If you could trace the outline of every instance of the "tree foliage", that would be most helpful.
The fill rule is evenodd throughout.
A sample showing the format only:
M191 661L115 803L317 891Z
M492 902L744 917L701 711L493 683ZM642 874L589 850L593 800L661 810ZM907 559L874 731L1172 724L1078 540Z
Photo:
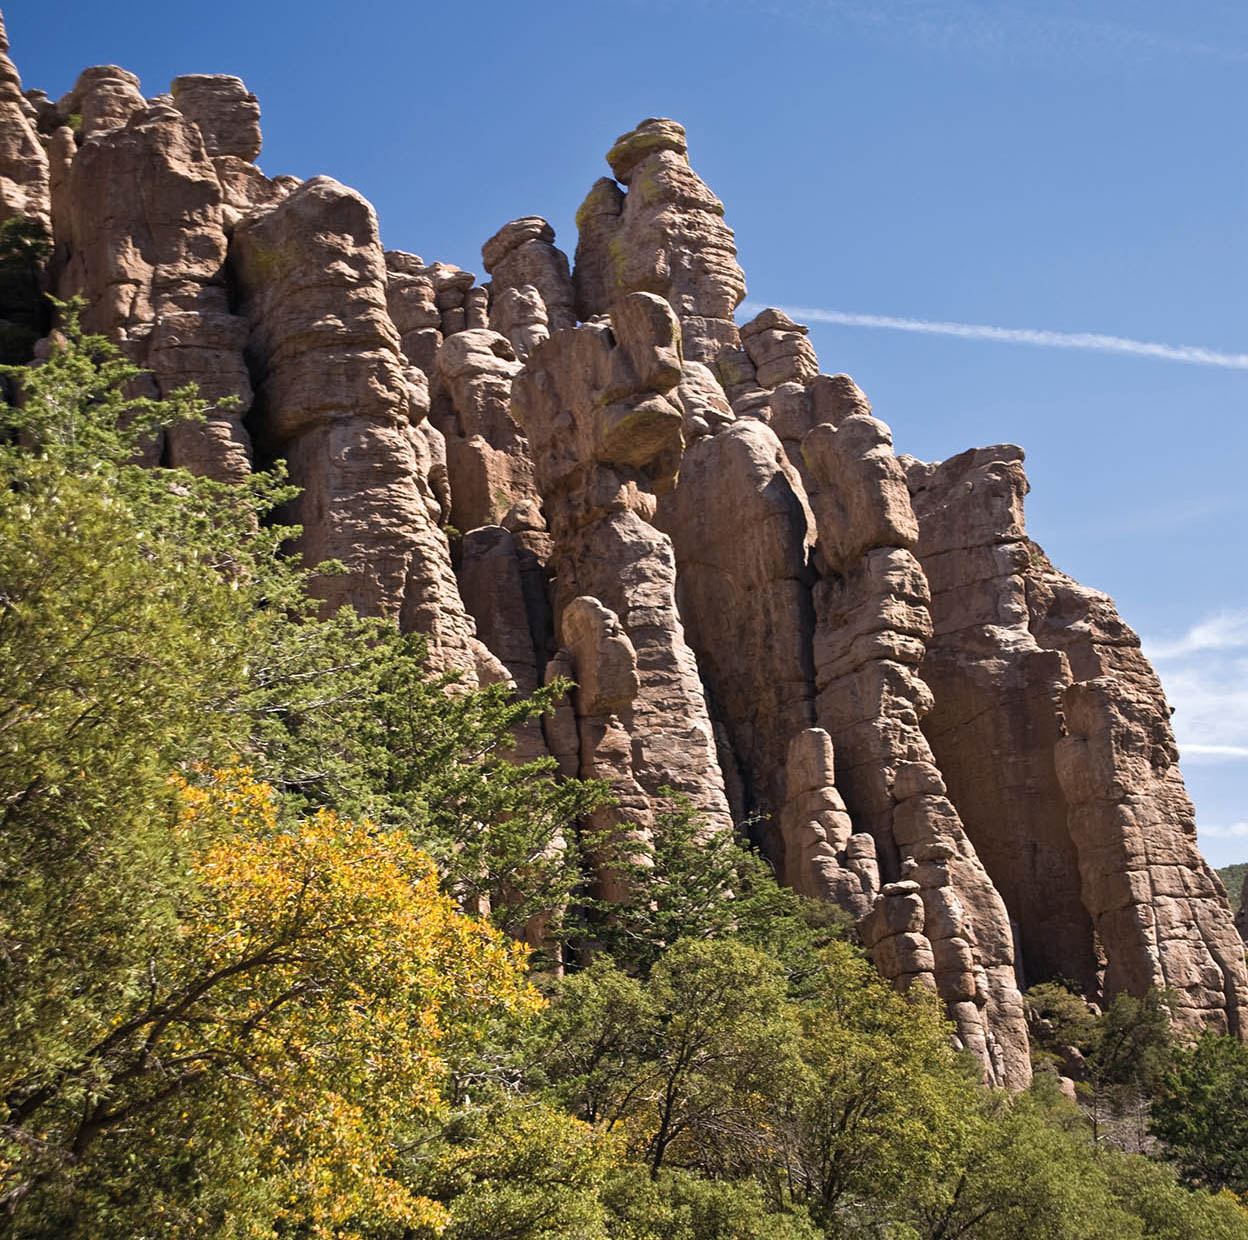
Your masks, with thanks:
M432 1201L409 1191L395 1175L396 1134L440 1105L448 1057L458 1042L479 1037L494 1012L534 1008L538 998L526 979L523 950L484 923L470 919L442 892L433 865L397 833L380 833L324 812L282 828L272 790L237 768L211 773L204 787L178 780L179 811L169 836L189 879L173 927L152 926L143 943L146 969L102 1011L62 1031L58 1061L40 1071L6 1076L8 1160L2 1172L8 1196L68 1235L81 1234L84 1215L124 1226L153 1214L188 1227L188 1210L223 1230L249 1231L233 1199L266 1203L273 1218L316 1234L356 1234L363 1224L429 1225L445 1218ZM147 1158L205 1175L191 1202L159 1183L109 1177L106 1203L97 1197L99 1162L115 1165L140 1149Z
M1187 1182L1216 1190L1226 1188L1240 1195L1248 1194L1248 1048L1239 1040L1206 1032L1193 1046L1176 1051L1170 1070L1163 1077L1160 1093L1152 1105L1152 1130L1172 1151Z

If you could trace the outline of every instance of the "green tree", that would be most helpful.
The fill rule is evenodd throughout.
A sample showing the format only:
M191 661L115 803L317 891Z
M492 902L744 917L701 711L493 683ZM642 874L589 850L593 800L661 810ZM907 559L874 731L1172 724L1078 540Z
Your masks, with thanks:
M47 304L41 294L41 272L53 248L44 226L39 220L18 216L13 216L0 222L0 363L20 364L28 361L36 341L45 333L48 322Z
M970 1067L953 1049L947 1024L934 997L922 989L902 996L878 976L863 956L846 944L832 944L824 951L813 1000L804 1006L802 1054L806 1072L784 1129L786 1150L782 1173L773 1182L775 1191L805 1205L829 1235L858 1235L869 1227L903 1223L929 1203L941 1202L977 1120L978 1091Z
M800 1065L797 1055L798 1025L781 967L764 953L730 939L716 941L680 940L661 957L644 983L625 975L605 959L565 982L552 1006L545 1032L544 1065L562 1103L587 1120L623 1134L630 1153L656 1177L665 1165L674 1164L711 1172L740 1171L772 1156L767 1109L777 1104Z
M1248 1194L1248 1048L1237 1039L1206 1031L1191 1047L1178 1049L1151 1108L1152 1132L1163 1141L1189 1184L1231 1191L1239 1195Z
M1198 1189L1190 1190L1180 1185L1172 1168L1140 1155L1101 1150L1100 1155L1110 1188L1121 1210L1139 1220L1145 1236L1159 1240L1241 1240L1248 1235L1248 1212L1236 1196L1227 1190L1212 1193Z
M26 1123L61 1087L124 1003L150 988L150 943L177 939L180 908L194 886L173 833L179 802L169 774L190 760L223 761L245 747L250 727L237 706L251 689L248 668L267 647L285 611L299 612L300 578L277 557L286 530L263 527L259 516L287 493L278 477L260 476L235 489L186 475L142 470L130 464L135 447L159 421L202 411L185 392L164 406L124 398L123 389L135 373L103 340L78 338L70 321L68 338L42 366L19 374L24 401L0 412L0 879L0 1076L6 1134L22 1147L8 1156L20 1168L7 1191L10 1207L27 1191L24 1166L43 1135Z
M980 1240L1128 1240L1145 1234L1138 1221L1119 1209L1109 1188L1102 1165L1077 1116L1062 1099L1027 1093L1017 1098L988 1094L978 1097L980 1118L971 1128L942 1194L921 1210L917 1230L923 1240L956 1240L968 1236Z
M553 952L572 930L566 922L584 870L572 824L608 798L607 788L600 783L555 779L556 764L548 757L518 764L513 757L516 732L552 706L567 687L557 682L522 700L506 684L465 692L456 673L429 675L423 638L371 628L348 613L329 621L283 631L282 662L270 659L245 707L257 723L253 742L257 769L284 791L291 802L310 809L327 808L404 831L437 860L447 888L469 908L484 910L495 925L518 937L540 916L547 945Z
M606 950L618 964L644 974L677 940L693 938L708 940L730 937L761 949L785 963L793 976L808 974L819 947L845 930L850 920L834 904L805 900L780 884L764 859L729 831L710 832L688 802L676 797L676 807L660 815L649 840L613 844L605 831L587 838L587 852L618 874L631 894L627 903L608 905L590 898L582 899L584 932L598 950Z
M498 1098L486 1105L466 1106L456 1111L436 1133L415 1145L407 1156L409 1175L422 1194L444 1205L449 1219L445 1229L428 1228L416 1234L455 1240L606 1240L606 1211L602 1198L603 1185L616 1166L616 1144L600 1132L555 1107L532 1099Z
M607 1213L607 1229L612 1240L818 1240L822 1233L801 1210L775 1211L758 1183L750 1180L708 1180L686 1170L668 1169L652 1180L641 1167L623 1167L608 1179L603 1195Z
M1054 1070L1062 1068L1071 1049L1084 1056L1090 1051L1096 1032L1096 1017L1083 998L1072 988L1059 981L1046 981L1033 986L1024 994L1024 1008L1028 1026L1033 1066Z
M1160 1087L1174 1049L1173 1014L1174 996L1169 992L1151 988L1142 998L1120 992L1096 1020L1086 1057L1087 1080L1080 1084L1080 1092L1092 1121L1094 1141L1104 1141L1142 1153L1147 1143L1149 1102Z

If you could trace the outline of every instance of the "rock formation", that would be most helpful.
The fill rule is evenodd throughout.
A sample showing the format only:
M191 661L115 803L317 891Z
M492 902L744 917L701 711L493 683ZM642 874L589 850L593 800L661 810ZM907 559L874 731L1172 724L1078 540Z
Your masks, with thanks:
M1245 1035L1248 973L1223 890L1200 858L1161 686L1109 599L1059 574L1024 532L1022 450L996 445L930 464L894 455L892 435L849 376L822 374L805 328L774 308L736 326L745 284L720 202L690 167L683 127L651 118L618 139L580 212L574 270L537 215L507 222L481 249L488 285L458 266L383 247L372 207L332 178L271 178L259 169L259 106L237 77L190 75L148 100L134 75L113 65L87 69L63 99L25 92L7 55L0 55L0 216L53 232L50 258L5 292L6 323L39 323L38 283L85 298L85 319L150 372L146 390L164 394L193 381L212 406L206 423L172 430L150 459L233 480L281 457L301 490L288 515L303 527L295 550L311 564L337 559L346 570L313 579L327 609L345 603L428 635L434 666L461 670L468 683L508 679L522 694L563 675L576 687L520 746L553 755L561 773L605 779L618 802L581 827L618 850L597 854L595 880L608 899L626 894L611 857L662 826L674 789L700 811L703 832L747 831L789 885L848 910L879 969L898 985L934 989L987 1080L1017 1089L1030 1077L1020 989L1048 977L1074 978L1092 999L1167 985L1179 995L1181 1021Z
M683 328L685 353L691 360L714 364L722 353L739 347L740 339L732 314L745 295L745 278L737 262L733 233L723 221L724 206L689 166L684 128L672 120L650 118L619 138L606 157L615 179L600 178L576 214L579 236L574 275L578 310L582 319L605 312L622 293L647 290L665 298L677 313Z
M609 737L620 731L629 739L631 776L646 793L651 814L666 804L665 786L687 796L713 829L730 829L731 823L703 686L676 607L676 563L670 540L652 524L659 493L671 489L680 460L682 415L674 394L681 376L680 327L669 304L654 294L633 293L616 302L609 320L561 330L532 351L513 385L513 409L528 435L540 492L550 524L556 627L574 656L572 665L578 684L595 678L593 646L567 632L569 607L579 598L611 612L635 654L639 685L630 700L594 698L592 707L615 706L602 728ZM594 753L603 742L582 738Z
M8 41L0 18L0 220L18 216L34 219L46 226L50 225L50 186L49 159L36 131L37 109L23 94L20 75L8 55Z
M1003 445L968 452L936 466L909 462L908 476L920 522L919 554L932 587L935 630L921 667L936 704L926 723L934 751L975 846L1016 921L1025 979L1070 976L1092 993L1140 992L1152 984L1175 990L1183 1022L1244 1034L1247 976L1242 947L1229 922L1226 896L1196 848L1194 814L1177 767L1178 756L1160 683L1107 596L1079 585L1056 570L1025 533L1022 506L1027 487L1020 448Z
M205 422L170 428L167 440L168 463L225 480L237 480L250 470L250 442L242 423L253 395L243 355L248 325L230 311L225 269L228 244L222 187L197 125L167 103L146 104L128 77L90 77L90 70L79 79L85 137L56 196L65 200L67 258L59 275L60 293L85 298L84 326L112 337L135 362L151 371L157 391L164 396L191 382L212 405Z
M47 330L48 316L39 296L45 278L46 248L51 234L51 161L37 131L39 107L23 94L20 77L8 54L8 41L0 18L0 226L18 231L16 252L0 256L0 363L21 364L29 360L37 341ZM23 236L27 253L20 252Z
M330 607L348 603L362 613L394 616L401 627L429 633L435 663L472 672L481 665L483 652L457 590L446 539L430 519L411 433L412 396L395 327L387 312L387 270L374 211L364 199L326 176L307 181L274 208L248 216L235 228L230 251L242 313L249 325L248 359L257 383L258 422L264 452L288 459L292 480L303 488L290 516L304 528L296 548L309 564L338 560L348 572L319 576L315 588Z
M510 337L513 331L521 333L521 341L511 341L523 356L541 338L576 323L575 296L567 258L554 244L554 229L541 217L527 217L508 223L482 246L483 265L492 278L490 288L490 326ZM545 333L524 333L524 328L546 327Z

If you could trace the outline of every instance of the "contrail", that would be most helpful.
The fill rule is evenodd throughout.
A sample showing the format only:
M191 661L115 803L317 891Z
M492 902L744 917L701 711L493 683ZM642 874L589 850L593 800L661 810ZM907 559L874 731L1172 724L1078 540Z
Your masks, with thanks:
M1056 348L1085 350L1132 355L1213 367L1248 370L1248 353L1228 353L1197 346L1183 346L1137 340L1099 333L1069 332L928 320L815 308L790 306L778 308L800 322L817 322L859 327L882 328L910 332ZM756 313L764 308L763 303L747 302L741 308L748 313Z

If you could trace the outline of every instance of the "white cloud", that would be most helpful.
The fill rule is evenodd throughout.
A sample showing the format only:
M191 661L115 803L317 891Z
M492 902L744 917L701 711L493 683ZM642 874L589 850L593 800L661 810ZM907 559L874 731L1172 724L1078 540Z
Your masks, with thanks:
M1248 610L1235 610L1217 613L1197 623L1178 639L1170 642L1150 642L1145 649L1151 661L1179 658L1200 652L1242 648L1248 647Z
M1175 709L1173 724L1184 763L1240 763L1248 761L1248 609L1223 610L1202 618L1179 637L1168 640L1144 639L1143 651L1157 666L1168 699Z
M1230 838L1236 839L1248 837L1248 821L1239 821L1225 825L1207 825L1202 823L1199 828L1201 837Z
M1210 745L1194 743L1182 744L1182 757L1190 761L1214 761L1232 759L1248 759L1248 747L1232 745Z
M778 308L800 322L819 322L858 327L883 328L908 332L1055 348L1114 353L1214 367L1248 370L1248 353L1229 353L1202 347L1149 342L1100 333L1055 331L1046 329L1019 328L861 313L822 308L783 306ZM742 306L743 313L756 313L764 308L763 302L751 301Z

